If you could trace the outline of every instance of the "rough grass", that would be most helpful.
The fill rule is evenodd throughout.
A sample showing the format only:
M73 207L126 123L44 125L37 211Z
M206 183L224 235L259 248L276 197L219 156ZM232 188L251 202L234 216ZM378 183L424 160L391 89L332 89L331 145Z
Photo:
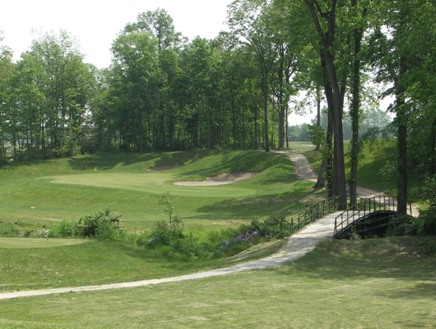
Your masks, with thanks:
M427 239L403 238L354 241L329 241L322 243L310 254L295 263L268 270L248 272L228 276L152 286L142 288L88 293L69 294L1 301L0 326L10 328L165 328L358 328L433 328L436 320L436 285L434 279L436 275L436 249L434 236Z

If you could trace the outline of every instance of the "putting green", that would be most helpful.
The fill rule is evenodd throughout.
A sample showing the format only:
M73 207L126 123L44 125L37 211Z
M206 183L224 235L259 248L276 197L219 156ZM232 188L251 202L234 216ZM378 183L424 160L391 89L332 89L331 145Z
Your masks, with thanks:
M161 194L169 191L173 195L196 197L227 197L231 198L238 197L245 197L256 194L255 188L246 188L235 186L235 184L228 185L196 187L188 186L175 186L172 182L177 180L175 174L159 172L135 173L112 173L98 173L75 175L67 175L46 177L43 179L47 179L54 184L63 184L78 185L107 188L141 191L146 193Z
M92 242L88 239L57 239L35 238L0 238L0 249L16 249L45 248L49 248L75 245Z

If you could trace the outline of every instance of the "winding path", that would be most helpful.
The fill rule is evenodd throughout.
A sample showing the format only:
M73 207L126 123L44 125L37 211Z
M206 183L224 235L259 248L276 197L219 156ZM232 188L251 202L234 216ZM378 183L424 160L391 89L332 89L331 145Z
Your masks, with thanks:
M308 225L298 232L287 239L286 243L279 251L272 255L262 259L252 261L225 268L173 277L111 284L76 287L23 291L0 293L0 300L37 296L77 292L98 291L103 290L132 288L152 285L213 277L227 275L246 271L263 269L294 261L303 256L315 248L320 241L333 237L335 217L341 212L336 212ZM317 177L305 156L300 154L285 152L281 152L288 155L293 163L298 176L303 179L316 180ZM376 194L378 192L359 188L361 193L365 196Z

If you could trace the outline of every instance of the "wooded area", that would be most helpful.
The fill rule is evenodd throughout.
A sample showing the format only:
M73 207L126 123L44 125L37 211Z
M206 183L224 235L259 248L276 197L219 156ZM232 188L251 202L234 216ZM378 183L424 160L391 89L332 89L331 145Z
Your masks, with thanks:
M303 90L320 104L321 99L327 103L329 124L323 141L327 162L327 173L333 178L329 187L330 195L339 195L342 206L347 204L343 128L344 116L351 115L352 139L350 190L351 200L355 199L359 125L366 113L371 113L372 86L387 86L381 93L394 99L390 109L394 116L398 146L398 190L401 212L405 212L409 168L419 168L424 175L432 177L436 169L436 117L435 113L436 59L434 47L436 43L436 5L430 0L398 0L392 1L370 0L236 0L229 6L228 17L229 32L223 32L212 40L199 38L189 41L174 27L172 19L165 10L141 13L135 22L128 23L112 45L113 61L111 67L101 70L84 62L84 58L69 33L49 34L34 42L15 64L8 46L1 46L0 54L0 161L43 159L107 150L138 151L161 150L181 150L197 148L220 149L259 149L282 148L286 146L288 119L291 101Z

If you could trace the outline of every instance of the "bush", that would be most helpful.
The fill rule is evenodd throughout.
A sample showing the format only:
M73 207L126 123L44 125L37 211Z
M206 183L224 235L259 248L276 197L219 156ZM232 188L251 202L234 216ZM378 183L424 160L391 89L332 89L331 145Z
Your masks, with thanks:
M157 223L152 231L148 236L146 246L152 248L157 246L168 245L173 245L176 240L183 239L184 237L181 226L173 222L169 223L165 221Z
M215 254L221 243L215 243L211 240L216 240L216 236L209 236L204 240L199 236L195 236L191 233L185 231L182 219L178 217L169 193L165 193L159 203L165 206L165 211L168 216L168 221L162 221L157 223L151 232L143 234L136 238L136 243L145 247L153 251L156 255L175 258L186 258L188 259L201 257L202 258L208 258Z
M19 235L20 230L16 222L15 224L12 223L7 223L0 221L0 236L9 237L15 237Z
M158 222L155 227L152 231L147 241L147 246L152 247L166 245L173 246L177 240L184 238L183 229L184 225L182 220L178 217L176 211L169 193L163 195L159 202L161 204L165 206L165 212L168 216L168 222L166 221Z
M62 220L59 224L55 225L52 229L50 229L48 233L48 237L55 238L68 237L72 237L76 235L76 224L74 221L68 220Z
M76 225L76 232L78 236L89 237L95 237L99 239L106 240L118 240L124 236L124 229L122 228L120 219L121 215L117 213L111 213L110 209L107 208L103 211L99 211L94 214L92 213L80 218Z
M424 183L421 193L423 198L429 200L429 205L428 209L421 211L419 218L421 221L421 225L418 234L423 235L436 235L436 174L431 177L427 178Z
M389 225L386 234L388 236L402 236L413 235L411 236L417 235L418 229L418 223L416 219L410 216L404 215L397 215L390 218Z
M272 214L267 218L262 221L254 220L248 225L243 225L230 233L232 239L226 240L222 243L223 252L227 255L232 255L260 242L267 241L274 239L282 239L293 234L293 225L286 219L288 211L284 211L276 212Z

